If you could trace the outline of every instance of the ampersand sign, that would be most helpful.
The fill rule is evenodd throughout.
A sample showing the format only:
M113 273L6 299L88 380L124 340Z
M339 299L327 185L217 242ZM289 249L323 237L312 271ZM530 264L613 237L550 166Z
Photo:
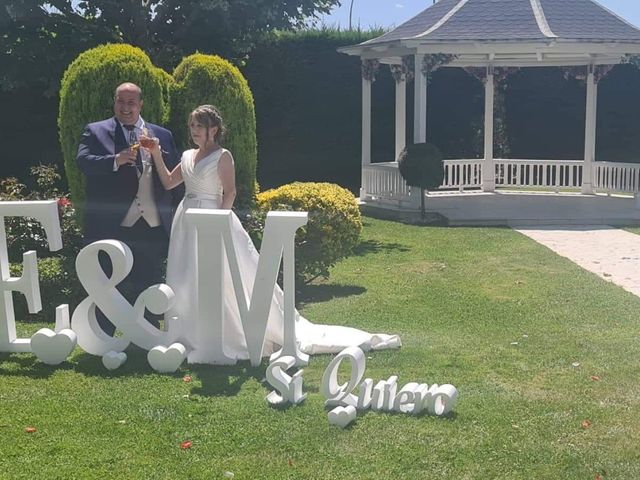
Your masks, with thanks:
M72 329L76 332L79 346L88 353L101 356L109 352L122 352L131 342L148 351L156 346L170 344L177 326L170 324L168 331L162 331L150 324L144 317L145 308L155 314L162 314L172 307L175 292L166 284L153 285L141 293L132 306L115 287L126 278L133 266L133 254L127 245L122 242L114 240L101 240L93 243L83 248L79 253L76 260L76 267L78 278L88 295L76 308L72 317ZM96 307L123 333L118 337L111 337L104 333L97 322ZM101 268L98 255L101 250L110 257L112 265L112 274L109 278Z

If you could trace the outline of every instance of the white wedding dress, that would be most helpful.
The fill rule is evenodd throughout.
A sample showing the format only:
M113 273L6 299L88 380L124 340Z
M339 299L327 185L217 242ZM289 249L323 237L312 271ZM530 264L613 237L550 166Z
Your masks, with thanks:
M184 212L190 208L219 208L222 200L222 187L218 172L218 162L225 149L218 149L194 164L196 149L184 151L181 160L181 168L186 190L185 197L176 210L172 225L168 258L166 283L175 291L175 304L165 316L168 320L176 316L179 327L174 339L190 349L207 347L199 344L197 321L198 296L197 283L198 274L196 233L194 227L187 224ZM401 347L400 338L396 335L372 334L356 329L347 327L313 324L296 312L296 338L301 351L308 354L327 353L336 353L349 346L361 346L364 350ZM224 334L223 349L228 357L240 360L249 357L229 268L225 261L225 292ZM252 242L236 215L232 213L232 236L244 285L252 292L259 256ZM265 357L282 347L283 335L283 292L276 284L270 310L263 351Z

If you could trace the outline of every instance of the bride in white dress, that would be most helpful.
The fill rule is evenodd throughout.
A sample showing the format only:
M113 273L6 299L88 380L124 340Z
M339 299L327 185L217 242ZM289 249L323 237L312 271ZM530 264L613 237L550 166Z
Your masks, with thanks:
M194 227L187 224L184 213L189 208L231 209L236 195L234 163L231 152L221 147L220 141L224 128L220 115L214 106L204 105L197 108L190 114L188 123L192 140L199 148L185 151L178 166L170 173L165 166L159 146L149 149L163 185L167 191L184 182L186 189L185 197L176 210L171 229L166 282L175 292L175 302L173 308L166 314L166 318L177 317L181 329L176 339L191 349L206 347L199 345L198 330L196 325L198 302L197 280L198 276L196 231ZM401 344L398 335L371 334L354 328L313 324L296 312L296 339L302 352L309 354L322 353L336 353L348 346L360 346L364 349L398 348ZM246 360L249 356L228 265L225 269L225 304L223 348L227 357ZM247 285L251 286L257 270L259 256L250 238L236 216L232 213L232 237L236 250L241 274ZM266 356L280 349L283 341L283 292L277 285L272 300L262 354Z

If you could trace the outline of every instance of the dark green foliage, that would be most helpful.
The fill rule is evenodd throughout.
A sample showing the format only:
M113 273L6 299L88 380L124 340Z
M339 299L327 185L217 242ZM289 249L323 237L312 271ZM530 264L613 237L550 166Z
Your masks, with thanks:
M31 169L31 178L28 186L13 178L4 179L0 184L0 200L57 200L60 217L60 222L63 244L63 250L53 252L49 250L45 232L39 223L32 219L20 217L9 217L5 218L7 247L11 266L11 275L15 277L21 274L23 253L30 250L35 250L38 256L38 266L43 310L39 314L33 315L28 313L26 301L23 295L14 292L16 318L21 320L38 321L52 321L55 317L55 307L64 303L75 306L84 294L75 274L75 259L81 245L81 233L76 221L76 213L74 207L60 187L61 178L54 166L40 165Z
M600 161L640 163L640 137L638 133L640 126L640 69L633 65L618 65L598 84L597 136L596 141L596 160Z
M401 174L409 186L420 187L427 190L435 189L441 185L444 176L443 159L440 150L432 144L424 143L410 144L402 151L398 159L398 166Z
M171 100L171 126L179 145L187 149L189 144L187 122L190 112L198 106L204 104L214 104L219 110L227 131L222 144L233 153L235 164L237 193L236 206L242 209L252 204L256 189L256 165L257 159L256 124L253 97L246 80L237 68L227 61L217 56L194 54L184 59L174 71L175 85Z
M20 321L39 322L53 322L55 318L55 308L62 304L68 304L71 311L86 295L75 275L75 270L68 270L74 265L65 257L38 258L38 272L42 304L42 310L35 314L29 313L25 297L21 293L13 292L15 318ZM18 263L10 266L11 275L15 277L20 276L22 272L22 264Z
M340 4L339 0L290 0L283 2L268 0L218 0L214 1L152 0L139 1L127 0L55 0L22 0L0 2L0 89L12 90L20 86L31 85L52 95L57 91L63 68L81 52L103 43L126 43L140 47L148 53L157 65L170 70L182 57L199 49L229 58L244 58L257 38L270 30L300 28L317 15L329 12L335 6Z
M583 159L584 144L586 92L584 83L574 80L565 80L562 71L557 68L524 68L509 78L505 94L508 135L512 158L555 159Z
M0 200L6 201L35 200L57 200L58 204L63 244L63 251L50 253L46 239L45 231L38 222L29 218L15 217L9 217L5 218L6 231L7 235L6 240L10 262L21 262L23 253L29 250L35 250L39 257L54 255L60 255L70 258L74 261L81 244L81 233L76 221L76 213L73 205L61 188L61 177L55 166L47 165L41 165L31 168L31 178L27 185L22 183L13 176L0 181Z
M438 148L428 143L408 144L398 157L398 168L403 178L407 184L413 187L419 187L421 190L421 214L424 219L425 215L424 196L424 191L438 188L441 184L444 177L444 168L442 155Z
M381 31L344 31L325 29L290 33L278 33L267 38L255 48L243 70L255 97L259 146L258 180L265 189L294 181L328 181L357 192L360 186L361 164L361 94L360 59L336 52L338 47L362 42L379 35ZM481 84L461 69L444 68L434 72L428 95L428 140L441 146L445 158L474 158L479 155L482 137L483 89ZM394 161L395 84L387 66L382 65L372 89L372 162ZM413 82L407 86L407 144L413 141Z
M61 90L58 122L60 142L62 150L67 178L72 197L81 212L85 196L84 189L84 180L76 164L77 147L83 127L88 123L108 118L113 115L113 98L116 87L123 82L133 82L140 86L143 92L144 105L142 116L151 123L163 123L165 117L168 87L171 77L152 64L148 56L142 50L128 45L113 45L100 46L82 53L68 67L63 77Z
M381 32L343 31L325 29L318 31L305 31L293 33L280 32L266 38L254 50L243 70L255 98L259 146L258 178L262 188L270 188L294 181L325 181L339 184L354 191L360 186L360 134L361 98L360 59L341 54L336 51L338 47L361 42L378 35ZM392 109L392 80L387 71L386 76L375 83L374 93L381 93L385 98L374 102L374 106ZM385 115L376 116L373 126L374 136L383 139L386 146L390 146L387 128L394 119Z
M434 72L428 88L427 117L427 142L437 145L445 159L479 158L482 154L483 142L484 90L482 83L460 68L441 68ZM413 84L409 83L407 91L407 105L410 112L407 122L407 144L413 143ZM389 121L394 122L393 110L390 114ZM393 123L390 123L388 132L393 132Z
M564 78L561 70L554 68L532 68L523 70L509 78L506 94L506 119L508 127L508 140L511 150L511 158L556 159L570 159L579 160L584 157L584 146L586 90L584 81ZM596 161L629 162L639 162L640 138L637 133L640 122L640 70L631 65L617 65L598 85Z

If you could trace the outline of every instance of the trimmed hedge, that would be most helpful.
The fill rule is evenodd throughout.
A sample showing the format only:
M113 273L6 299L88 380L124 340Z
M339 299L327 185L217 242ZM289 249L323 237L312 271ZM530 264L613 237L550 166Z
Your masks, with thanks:
M340 186L328 183L297 182L257 194L257 207L263 215L272 210L308 211L309 215L308 224L300 229L296 237L296 275L299 281L307 283L318 277L328 278L330 268L338 261L352 253L353 249L358 245L362 228L361 214L353 194Z
M256 125L253 96L247 82L238 69L226 60L218 56L206 55L198 53L185 58L174 71L175 84L171 97L171 128L179 144L186 148L189 144L189 134L187 125L188 115L198 106L204 104L214 104L219 110L226 128L226 135L221 143L232 152L235 162L237 196L236 207L242 209L252 205L256 189L256 174L257 154Z
M255 99L259 142L258 179L263 188L273 188L296 181L309 182L332 182L357 192L360 185L361 88L360 73L360 59L336 52L338 47L362 42L378 35L381 31L370 32L324 29L295 32L277 32L268 36L254 48L242 70L248 81ZM376 82L373 94L374 121L372 127L374 161L382 160L386 153L393 155L393 109L393 80L387 70Z
M169 89L172 77L160 69L154 66L148 56L139 48L124 44L107 44L83 52L70 64L64 74L61 85L58 123L60 140L68 183L74 203L81 211L85 197L85 188L83 176L75 164L78 144L84 125L113 116L113 95L117 86L124 82L132 82L140 86L143 92L144 105L142 114L145 119L153 123L161 123L168 118L167 112ZM78 219L83 217L80 210Z

